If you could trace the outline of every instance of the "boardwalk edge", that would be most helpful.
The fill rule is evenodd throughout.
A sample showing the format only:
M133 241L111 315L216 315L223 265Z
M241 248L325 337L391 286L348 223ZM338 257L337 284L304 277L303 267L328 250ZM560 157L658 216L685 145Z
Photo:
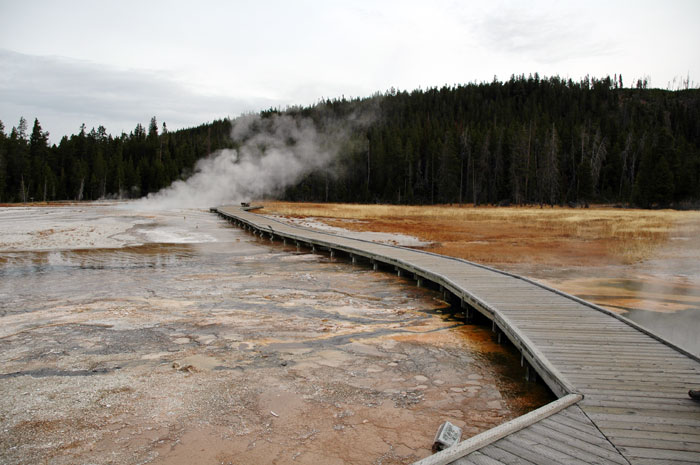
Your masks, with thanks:
M472 437L453 446L416 462L412 465L447 465L471 453L547 418L581 401L584 397L580 394L569 394L540 408Z

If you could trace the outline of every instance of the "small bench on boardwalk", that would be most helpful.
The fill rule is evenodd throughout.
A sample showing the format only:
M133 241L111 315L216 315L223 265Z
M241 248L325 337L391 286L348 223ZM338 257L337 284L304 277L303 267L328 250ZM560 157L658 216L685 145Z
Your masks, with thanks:
M247 207L219 207L212 210L236 225L271 240L277 239L301 247L349 255L353 262L364 259L373 266L415 278L420 286L425 280L435 283L445 294L460 302L466 314L478 312L488 318L499 336L507 337L520 352L531 373L540 377L558 398L552 403L419 461L419 465L456 464L639 464L700 464L700 402L690 399L687 390L700 388L700 359L623 317L579 299L522 277L463 260L395 246L380 244L290 225L248 211Z

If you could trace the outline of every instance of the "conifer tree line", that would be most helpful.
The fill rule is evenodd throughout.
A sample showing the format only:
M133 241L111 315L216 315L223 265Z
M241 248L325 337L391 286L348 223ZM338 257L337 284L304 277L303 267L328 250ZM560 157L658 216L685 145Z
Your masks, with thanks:
M450 86L409 92L392 90L365 98L323 100L312 106L262 111L262 118L281 113L311 118L321 127L329 117L340 120L352 114L375 112L373 123L354 132L328 169L314 172L286 190L283 196L287 200L424 204L442 203L503 204L586 204L590 202L619 203L645 207L697 207L700 203L700 89L670 90L648 89L645 81L638 81L634 87L623 87L622 77L588 78L575 82L557 77L542 79L536 75L511 77L508 81ZM113 137L102 127L88 131L84 125L73 135L50 147L47 134L36 119L30 132L26 119L6 132L0 122L0 202L141 197L190 175L197 160L219 149L237 147L231 136L232 120L224 119L187 129L169 132L165 123L160 127L154 116L147 129L139 124L131 133Z
M379 117L355 147L338 160L338 178L329 183L327 173L313 174L286 192L290 200L370 202L418 204L448 203L495 204L586 204L590 202L613 203L645 207L698 207L700 199L700 89L672 91L647 88L647 81L638 81L633 88L623 88L622 77L588 78L575 82L557 77L542 79L535 76L512 76L509 81L453 86L408 92L389 91L378 100ZM367 105L369 98L360 101L328 100L315 108L329 107L338 112L347 112L346 106Z
M113 137L102 126L88 131L83 123L77 134L63 137L57 145L48 146L48 132L44 132L39 121L35 119L30 133L24 117L6 134L0 121L0 202L14 202L66 200L93 200L107 198L137 198L167 186L176 179L185 178L191 173L196 161L215 150L232 146L230 138L231 125L229 120L219 120L190 129L169 132L165 122L160 128L154 116L147 129L138 123L131 133Z

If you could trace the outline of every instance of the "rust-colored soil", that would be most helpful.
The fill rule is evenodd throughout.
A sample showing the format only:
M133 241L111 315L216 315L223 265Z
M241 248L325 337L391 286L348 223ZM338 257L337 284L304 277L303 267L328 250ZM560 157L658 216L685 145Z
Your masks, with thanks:
M517 263L522 261L560 265L602 265L620 263L632 263L649 257L657 246L665 241L671 229L679 222L700 220L700 212L651 211L619 209L602 207L587 209L520 207L499 208L495 207L447 206L399 206L263 202L265 212L298 217L315 217L330 225L358 231L390 232L407 234L432 243L426 250L484 263ZM359 221L348 222L347 218Z
M700 212L689 211L623 209L601 206L586 209L525 207L408 206L297 203L264 201L262 212L290 217L313 218L329 225L356 231L386 232L407 234L431 243L424 250L469 260L529 276L617 311L633 308L655 311L675 311L700 306L700 289L695 281L682 274L673 277L678 264L672 261L664 262L665 258L681 256L698 249L700 233ZM634 280L631 284L611 285L611 278ZM668 276L658 277L658 266L664 269ZM677 299L677 289L683 289L684 299Z

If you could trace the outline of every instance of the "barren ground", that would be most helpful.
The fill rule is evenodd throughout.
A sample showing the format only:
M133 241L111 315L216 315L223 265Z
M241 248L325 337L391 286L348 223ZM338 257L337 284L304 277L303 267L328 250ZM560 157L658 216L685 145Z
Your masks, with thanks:
M541 385L524 382L518 355L494 342L490 330L451 319L438 295L395 276L256 239L205 211L139 213L104 205L84 204L47 208L29 206L0 210L0 464L105 464L405 464L427 455L438 425L447 419L462 427L468 437L547 403L552 397Z

